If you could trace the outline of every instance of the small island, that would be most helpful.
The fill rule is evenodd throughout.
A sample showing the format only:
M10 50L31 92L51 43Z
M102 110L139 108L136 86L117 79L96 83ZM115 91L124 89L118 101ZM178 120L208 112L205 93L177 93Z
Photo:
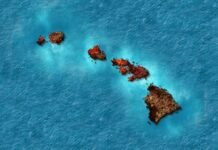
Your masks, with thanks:
M97 44L96 46L95 46L87 51L89 52L88 53L91 58L95 60L106 60L106 56L104 52L104 50L103 52Z
M149 93L150 91L149 95L147 95L145 99L145 103L147 104L147 108L148 108L150 112L149 111L149 116L150 120L157 124L158 124L160 120L164 117L177 111L182 107L178 104L176 102L173 98L171 94L166 90L158 87L152 84L150 84L148 88Z
M60 44L61 44L64 39L64 33L62 32L53 32L49 34L49 38L51 43Z
M150 74L148 70L145 68L141 66L136 66L128 61L129 60L123 59L115 59L115 57L112 61L113 66L117 66L119 67L119 71L122 75L131 74L133 75L128 78L129 81L134 81L138 79L143 79L141 78L147 79L147 78L149 75Z
M41 35L40 35L37 41L37 44L41 46L42 45L46 42L44 37Z

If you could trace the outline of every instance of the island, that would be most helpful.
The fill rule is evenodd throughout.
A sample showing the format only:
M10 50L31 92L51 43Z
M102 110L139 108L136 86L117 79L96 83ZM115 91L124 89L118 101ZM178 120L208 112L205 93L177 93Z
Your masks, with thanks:
M42 45L46 42L44 37L41 35L40 35L37 41L38 46L39 45Z
M147 104L147 108L148 108L150 112L149 111L149 116L150 120L154 122L156 124L158 124L160 120L164 117L177 111L182 108L181 107L179 104L177 104L173 97L167 90L156 86L152 84L150 84L148 88L148 90L150 93L145 98L145 103Z
M97 44L96 46L95 46L87 51L89 52L88 53L91 58L95 60L106 60L106 56L104 52L104 50L103 52Z
M53 32L49 34L49 38L51 43L60 44L61 44L64 39L64 33L62 32Z
M118 66L119 70L119 71L122 75L131 74L133 75L128 78L129 81L134 81L138 79L143 79L141 78L147 79L147 78L150 74L148 70L147 69L143 67L138 65L138 66L135 65L131 63L126 59L115 59L115 57L112 61L113 66Z

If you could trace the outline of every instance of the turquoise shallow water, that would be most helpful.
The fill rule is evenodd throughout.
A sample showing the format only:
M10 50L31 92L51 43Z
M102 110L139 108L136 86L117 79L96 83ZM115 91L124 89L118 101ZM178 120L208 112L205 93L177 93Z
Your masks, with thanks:
M217 84L218 67L217 63L218 51L217 39L218 35L218 5L216 1L189 0L182 2L156 0L138 1L93 0L89 1L85 0L23 1L11 0L10 2L1 1L0 8L1 18L0 47L1 51L0 60L0 149L110 149L176 149L218 149L217 110ZM148 112L143 99L147 93L146 88L149 83L154 83L159 86L166 88L174 97L183 109L177 113L162 119L159 125L148 124ZM150 70L152 76L146 81L128 82L126 77L121 76L109 60L115 57L127 58L144 66ZM47 36L51 31L63 31L66 35L66 39L61 46L48 43L41 48L35 43L40 34ZM108 56L107 62L94 62L87 56L87 49L98 43Z

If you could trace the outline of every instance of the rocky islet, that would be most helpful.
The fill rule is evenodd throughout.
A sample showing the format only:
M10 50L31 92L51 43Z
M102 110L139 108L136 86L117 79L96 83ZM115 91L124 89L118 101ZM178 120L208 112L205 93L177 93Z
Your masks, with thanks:
M37 41L37 44L41 46L42 45L46 42L45 38L41 35L40 35Z
M60 44L63 42L64 38L64 33L62 32L53 32L49 34L49 38L51 43Z

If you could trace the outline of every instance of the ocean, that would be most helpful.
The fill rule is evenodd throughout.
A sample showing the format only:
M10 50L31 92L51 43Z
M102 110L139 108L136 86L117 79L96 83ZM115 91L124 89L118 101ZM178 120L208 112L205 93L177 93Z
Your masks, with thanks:
M140 0L109 0L40 0L36 1L24 0L14 0L6 1L0 0L0 30L0 105L0 150L66 150L71 149L80 150L154 150L169 150L173 149L184 150L218 150L218 101L217 97L218 81L218 3L214 0L188 0L184 1ZM151 83L167 89L181 106L182 110L161 120L159 124L149 123L148 112L143 98L148 94L147 87ZM126 76L121 76L117 69L113 66L110 60L114 58L124 58L146 67L151 74L148 80L129 82ZM61 31L65 33L65 41L60 45L56 45L49 42L42 46L35 44L40 34L45 36L48 42L48 34L55 31ZM107 61L94 61L87 55L87 50L98 44L107 56Z

